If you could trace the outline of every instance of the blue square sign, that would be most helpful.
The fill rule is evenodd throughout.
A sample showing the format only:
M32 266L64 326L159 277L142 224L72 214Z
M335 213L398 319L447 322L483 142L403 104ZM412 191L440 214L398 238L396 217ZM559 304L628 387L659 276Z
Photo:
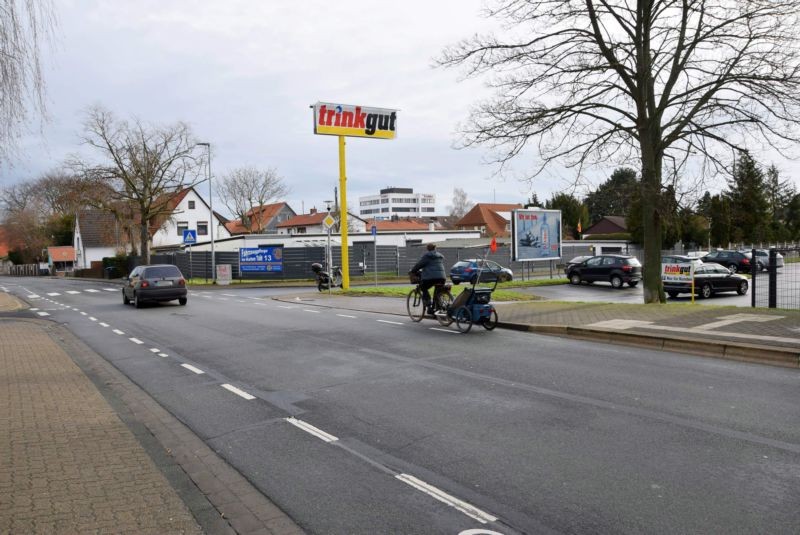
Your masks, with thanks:
M197 243L197 237L196 230L184 229L183 232L183 244L192 244Z

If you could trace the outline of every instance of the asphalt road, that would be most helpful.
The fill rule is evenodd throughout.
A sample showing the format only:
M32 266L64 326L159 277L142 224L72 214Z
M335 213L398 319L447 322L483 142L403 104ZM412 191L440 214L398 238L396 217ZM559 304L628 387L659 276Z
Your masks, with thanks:
M30 314L63 323L191 428L310 533L390 533L459 534L471 529L488 530L471 533L796 533L800 520L800 371L496 330L475 329L466 336L427 320L417 325L403 318L272 301L268 289L224 289L191 293L187 307L169 304L137 309L122 305L119 290L106 284L64 280L0 278L0 286L34 304Z

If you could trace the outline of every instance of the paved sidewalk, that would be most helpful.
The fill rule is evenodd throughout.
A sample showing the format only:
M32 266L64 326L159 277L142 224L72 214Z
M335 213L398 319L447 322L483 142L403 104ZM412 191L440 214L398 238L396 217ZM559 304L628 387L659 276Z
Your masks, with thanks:
M680 352L800 368L800 311L682 304L646 305L536 301L496 303L500 327L611 342L653 347ZM353 296L318 293L304 293L274 298L283 301L300 301L307 304L406 316L404 299L389 297Z
M0 291L0 401L0 527L1 534L102 533L161 534L231 534L300 535L302 530L200 439L112 366L56 323L28 318L12 313L26 306L9 295Z

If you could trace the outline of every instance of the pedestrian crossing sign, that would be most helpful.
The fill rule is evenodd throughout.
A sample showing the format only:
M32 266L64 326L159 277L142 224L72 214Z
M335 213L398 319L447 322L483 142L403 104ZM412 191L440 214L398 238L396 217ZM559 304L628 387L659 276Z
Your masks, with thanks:
M196 230L184 229L183 232L183 244L193 244L197 243L197 237Z

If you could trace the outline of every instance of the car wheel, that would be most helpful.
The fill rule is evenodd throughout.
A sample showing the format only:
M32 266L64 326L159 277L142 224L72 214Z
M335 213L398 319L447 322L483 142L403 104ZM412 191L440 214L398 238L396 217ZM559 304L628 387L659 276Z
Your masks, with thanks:
M574 285L579 285L581 282L581 278L579 274L575 273L574 273L570 275L570 283Z
M763 263L759 262L757 262L756 266L758 272L766 270L766 268Z
M703 298L709 298L713 295L713 291L711 285L708 283L703 283L700 289L700 296Z
M679 294L677 294L679 293L674 291L671 291L667 292L670 298L677 298Z
M140 296L136 293L134 293L134 305L136 309L142 308L142 304L143 304L139 297Z
M629 284L628 285L633 288L634 287L636 287L639 281L631 281L627 283Z
M123 305L128 305L130 304L130 300L125 293L124 289L122 292Z
M748 282L743 280L739 284L737 288L737 293L740 295L744 295L747 293L749 286Z
M183 297L178 299L179 303L181 306L185 306L187 303L187 298L185 297Z
M615 275L611 277L610 281L613 288L618 289L622 288L623 286L623 280L620 276Z
M731 264L730 263L728 267L730 271L730 272L735 273L738 271L738 265L734 263Z

